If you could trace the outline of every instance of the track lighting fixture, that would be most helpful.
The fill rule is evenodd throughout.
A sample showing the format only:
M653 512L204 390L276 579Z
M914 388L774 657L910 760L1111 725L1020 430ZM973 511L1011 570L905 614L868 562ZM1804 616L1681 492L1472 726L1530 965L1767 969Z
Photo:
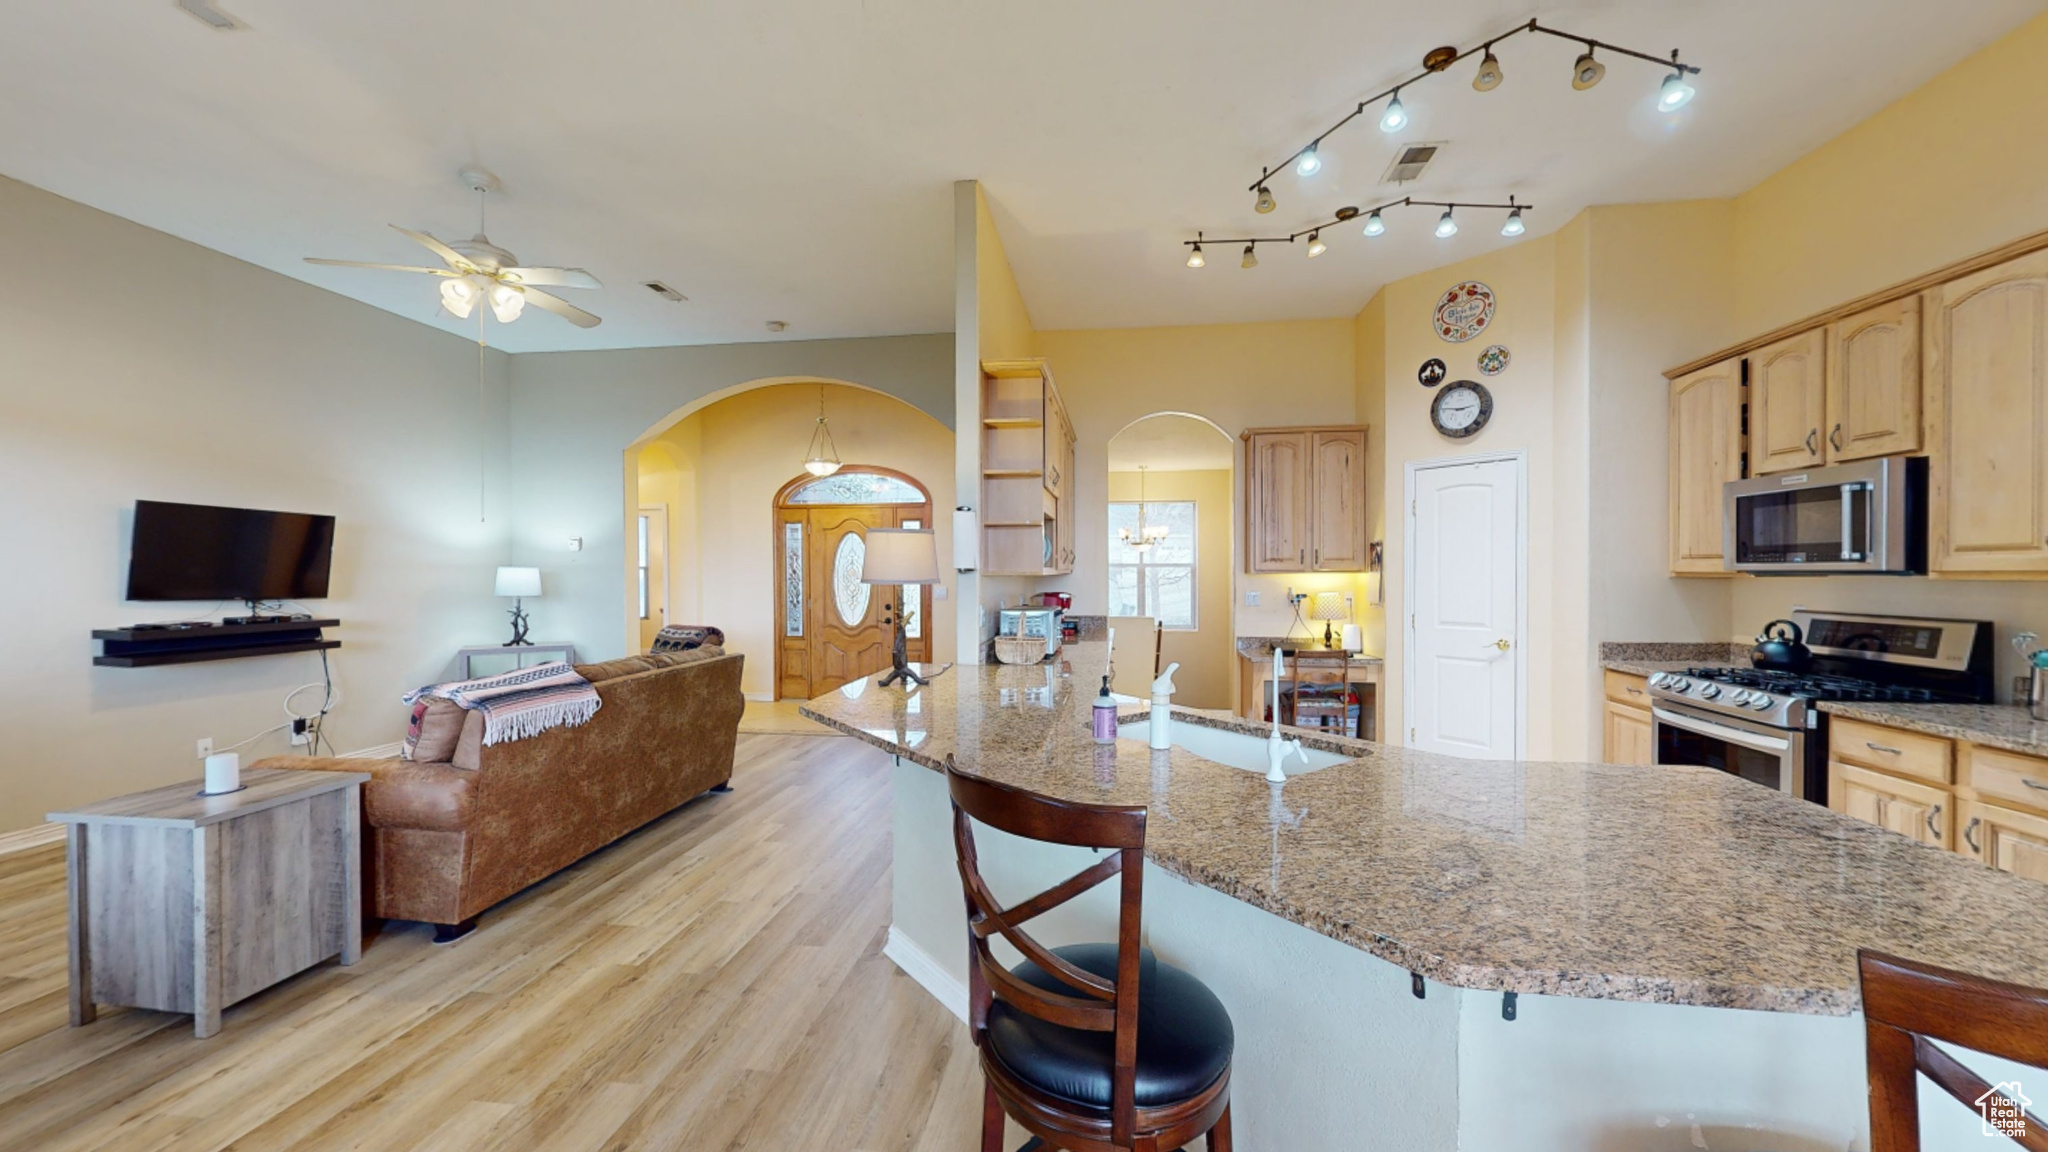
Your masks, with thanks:
M1496 57L1488 46L1472 84L1474 89L1482 92L1491 91L1499 85L1504 78L1504 73Z
M1257 268L1259 262L1255 252L1255 244L1247 243L1244 249L1240 267L1247 269Z
M1379 210L1375 209L1368 215L1362 230L1364 235L1368 237L1376 237L1384 234L1386 227Z
M1501 228L1501 235L1512 238L1523 235L1526 230L1526 226L1522 218L1520 207L1514 207Z
M1186 262L1188 268L1201 268L1205 266L1206 262L1200 242L1196 241L1192 248Z
M1434 235L1440 239L1447 239L1457 234L1458 226L1453 217L1453 210L1447 207L1440 218L1434 230Z
M1398 87L1393 92L1390 102L1384 111L1379 123L1380 130L1386 133L1396 133L1405 128L1409 121L1408 115L1400 100Z
M1380 129L1391 134L1407 128L1411 118L1400 97L1403 89L1478 52L1483 55L1471 86L1482 92L1496 88L1504 80L1504 71L1492 48L1501 42L1522 33L1540 33L1586 46L1574 63L1572 86L1580 91L1593 87L1604 77L1607 68L1594 54L1599 50L1672 68L1658 94L1658 108L1667 112L1677 110L1696 94L1689 77L1701 73L1698 67L1680 62L1674 50L1668 62L1663 58L1542 25L1533 18L1470 49L1437 47L1425 55L1421 71L1362 101L1289 158L1300 176L1310 176L1321 168L1318 146L1324 139L1383 100L1387 102L1378 119ZM1249 189L1260 194L1258 211L1269 212L1270 194L1264 187L1273 169L1268 168Z
M1593 54L1593 45L1589 42L1587 51L1579 56L1574 63L1572 86L1575 90L1587 90L1593 88L1603 79L1606 72L1605 65L1598 61Z
M1388 209L1410 206L1439 208L1443 210L1435 229L1435 236L1448 239L1459 231L1453 214L1456 209L1504 211L1509 214L1501 230L1502 236L1515 237L1524 234L1523 213L1534 208L1511 197L1504 203L1430 201L1404 197L1367 208L1348 206L1338 209L1330 219L1289 234L1227 238L1208 240L1205 233L1198 233L1198 239L1182 242L1190 248L1190 266L1194 266L1194 248L1208 244L1243 244L1241 267L1248 269L1258 266L1256 244L1292 243L1305 239L1308 256L1313 259L1328 251L1328 243L1321 236L1321 231L1363 218L1362 233L1370 238L1384 234L1387 228L1381 214Z
M1260 214L1269 214L1274 211L1277 205L1269 189L1263 183L1257 189L1258 195L1255 204L1255 211Z
M1310 232L1307 248L1307 256L1312 259L1321 255L1327 250L1327 244L1320 239L1319 230Z

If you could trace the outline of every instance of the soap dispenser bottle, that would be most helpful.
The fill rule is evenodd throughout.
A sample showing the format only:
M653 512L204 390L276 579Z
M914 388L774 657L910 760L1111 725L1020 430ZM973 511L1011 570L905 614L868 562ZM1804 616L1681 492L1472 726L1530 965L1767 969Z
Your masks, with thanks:
M1092 711L1092 733L1094 741L1099 744L1114 744L1117 738L1117 714L1115 702L1110 693L1110 678L1105 674L1098 696L1094 700Z
M1180 665L1176 662L1172 664L1153 682L1149 717L1150 721L1149 748L1161 750L1171 747L1171 697L1176 688L1171 677Z

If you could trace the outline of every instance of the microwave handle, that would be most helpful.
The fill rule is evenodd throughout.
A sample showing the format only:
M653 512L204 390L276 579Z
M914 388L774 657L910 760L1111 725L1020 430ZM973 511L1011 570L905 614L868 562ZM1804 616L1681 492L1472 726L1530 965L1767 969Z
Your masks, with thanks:
M1840 529L1841 545L1839 558L1843 561L1861 561L1866 558L1864 553L1850 550L1850 544L1854 537L1855 519L1854 511L1855 503L1854 496L1860 490L1869 490L1872 486L1866 482L1853 482L1840 485L1841 525ZM1866 503L1866 519L1871 513L1871 509Z
M1710 736L1758 751L1781 753L1788 751L1791 745L1788 739L1766 736L1712 723L1695 717L1681 716L1665 709L1652 707L1653 717L1688 731Z

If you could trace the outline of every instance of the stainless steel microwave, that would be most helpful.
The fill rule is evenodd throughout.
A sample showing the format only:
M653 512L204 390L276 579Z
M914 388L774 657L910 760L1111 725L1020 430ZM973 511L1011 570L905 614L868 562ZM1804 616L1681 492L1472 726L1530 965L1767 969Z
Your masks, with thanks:
M1730 482L1724 485L1724 562L1730 570L1775 574L1917 574L1925 571L1927 458L1896 456Z

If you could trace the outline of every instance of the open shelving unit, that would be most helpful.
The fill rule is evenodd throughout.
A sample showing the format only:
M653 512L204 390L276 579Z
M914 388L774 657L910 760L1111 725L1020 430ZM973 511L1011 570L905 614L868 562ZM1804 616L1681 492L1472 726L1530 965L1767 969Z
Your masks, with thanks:
M90 636L101 644L102 653L92 659L97 667L138 668L334 649L341 647L341 641L325 639L322 629L339 626L339 619L311 619L303 620L275 620L249 624L209 624L182 628L144 627L94 630Z
M1072 469L1074 436L1049 369L1043 359L984 361L981 420L983 571L993 575L1054 575L1072 572Z

